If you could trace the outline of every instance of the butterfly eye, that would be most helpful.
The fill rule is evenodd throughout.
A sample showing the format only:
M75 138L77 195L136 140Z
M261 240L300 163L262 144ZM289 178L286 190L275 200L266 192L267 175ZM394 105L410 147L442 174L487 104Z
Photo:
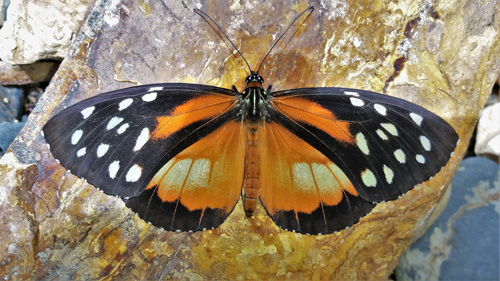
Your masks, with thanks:
M264 84L264 79L260 75L256 73L252 73L251 75L247 77L245 81L247 86L247 87L251 87L262 88L263 82Z

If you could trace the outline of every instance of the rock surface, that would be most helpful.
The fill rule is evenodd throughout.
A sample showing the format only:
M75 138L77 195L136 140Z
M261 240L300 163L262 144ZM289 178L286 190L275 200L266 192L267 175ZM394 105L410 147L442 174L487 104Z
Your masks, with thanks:
M500 165L488 159L479 157L474 157L463 160L452 180L448 203L440 217L430 226L425 235L420 238L404 253L396 270L397 281L467 280L498 280L500 273L499 269L500 229Z
M44 0L40 1L20 0L11 0L7 10L7 16L2 28L0 30L0 59L13 64L28 64L39 60L48 59L60 59L66 56L73 39L90 5L94 1L86 0L74 0L62 1Z
M42 82L48 82L52 78L58 67L59 63L51 61L38 62L27 65L13 65L4 61L0 61L0 85L21 85L32 84Z
M0 157L1 157L15 138L20 131L23 126L24 126L24 122L19 122L21 118L24 97L22 89L17 88L5 87L0 86Z
M167 232L144 223L118 199L106 195L63 169L52 157L40 132L52 112L99 93L138 84L165 82L190 82L242 89L247 72L243 64L204 21L193 13L192 8L201 8L219 22L253 67L258 64L278 34L308 4L286 5L279 1L234 3L229 5L207 0L202 6L189 2L142 2L96 1L77 34L69 54L20 134L11 147L1 171L2 225L15 227L0 228L2 237L9 237L3 247L12 251L0 251L0 276L49 280L68 277L77 280L104 279L128 280L149 279L235 279L386 280L395 267L401 254L426 229L426 222L436 208L466 148L475 123L500 69L499 5L498 1L463 0L453 2L439 1L360 1L310 2L317 8L291 40L283 41L265 63L261 74L278 89L312 86L339 86L371 90L412 101L440 115L458 131L461 141L448 165L431 180L422 184L397 200L380 204L367 216L350 228L335 234L319 236L307 236L279 230L259 205L253 218L246 219L240 203L226 222L217 229L190 234ZM13 180L26 179L20 184L12 185Z
M495 104L485 107L482 111L479 119L476 138L476 143L474 149L475 153L479 155L490 154L488 155L496 156L496 160L500 160L500 102Z

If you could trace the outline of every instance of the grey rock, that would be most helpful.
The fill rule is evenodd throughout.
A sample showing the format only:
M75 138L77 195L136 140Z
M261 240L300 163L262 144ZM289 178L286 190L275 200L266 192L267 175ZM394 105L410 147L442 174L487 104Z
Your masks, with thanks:
M23 105L23 97L24 97L22 89L18 88L8 87L0 87L0 122L10 122L19 120L21 118Z
M499 269L500 201L500 165L488 159L480 157L472 157L463 160L451 184L452 189L448 203L442 214L427 231L427 232L410 247L401 258L396 270L396 277L397 281L417 280L500 280Z

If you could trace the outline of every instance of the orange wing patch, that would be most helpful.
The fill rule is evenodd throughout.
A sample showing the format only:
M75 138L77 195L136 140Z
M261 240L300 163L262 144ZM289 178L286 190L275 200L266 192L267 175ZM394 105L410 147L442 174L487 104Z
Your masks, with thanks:
M269 213L273 214L277 211L292 211L306 213L311 213L324 205L336 206L343 198L345 191L357 197L358 194L349 180L342 170L316 149L277 123L268 123L260 129L259 144L261 163L261 191L260 196L263 204Z
M156 174L145 189L157 188L156 195L164 202L173 202L177 200L190 211L208 208L225 210L226 214L232 210L240 195L244 166L245 143L246 132L241 123L231 121L198 141L177 155L161 168Z
M204 95L200 97L192 99L185 103L176 107L168 116L161 116L156 118L157 122L157 126L150 136L154 139L161 139L166 138L173 133L194 122L210 118L214 118L218 116L223 112L225 112L235 105L236 105L236 98L224 96L212 95Z
M314 102L301 98L296 97L292 98L288 97L282 98L276 97L272 102L275 108L284 115L293 120L296 120L308 123L327 133L339 141L354 144L354 138L351 134L349 129L350 125L349 122L338 120L336 116L333 115L331 111Z

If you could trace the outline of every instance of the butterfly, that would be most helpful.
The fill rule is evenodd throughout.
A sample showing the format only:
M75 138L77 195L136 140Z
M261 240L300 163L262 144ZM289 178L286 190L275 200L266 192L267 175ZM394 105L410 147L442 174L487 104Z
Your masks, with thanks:
M215 228L224 222L241 198L246 215L251 217L259 201L275 224L285 230L307 234L327 234L347 228L371 211L378 202L396 199L417 185L431 178L445 166L457 145L458 135L446 121L426 109L407 101L369 91L347 88L300 88L273 92L270 86L265 90L263 77L249 67L251 73L246 79L246 88L242 91L198 84L168 83L137 86L104 93L79 102L55 114L43 127L43 134L54 157L73 174L84 179L107 194L121 197L127 206L147 222L170 231L196 231ZM211 25L223 30L207 15L197 10ZM294 22L304 13L313 9L309 7L296 18Z

